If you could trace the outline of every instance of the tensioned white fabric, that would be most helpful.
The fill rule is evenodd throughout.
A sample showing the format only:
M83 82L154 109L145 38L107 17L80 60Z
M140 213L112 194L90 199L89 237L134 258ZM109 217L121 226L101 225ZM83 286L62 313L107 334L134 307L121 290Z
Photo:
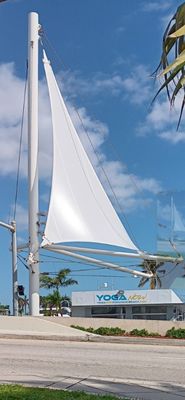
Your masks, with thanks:
M60 92L51 67L44 51L44 64L48 86L52 113L53 133L53 170L51 194L47 221L44 235L45 237L41 246L51 243L78 242L93 242L119 246L137 251L139 251L128 235L106 194L96 174L84 149L72 122Z

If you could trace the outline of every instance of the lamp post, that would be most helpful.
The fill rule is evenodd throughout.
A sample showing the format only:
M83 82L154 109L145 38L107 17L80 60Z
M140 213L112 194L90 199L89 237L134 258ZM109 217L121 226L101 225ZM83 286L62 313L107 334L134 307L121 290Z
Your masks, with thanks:
M12 244L11 248L12 252L12 298L13 310L13 314L14 316L18 316L18 300L17 289L18 285L17 276L17 248L16 229L16 222L14 221L11 222L11 224L7 224L1 221L0 222L0 226L1 226L9 230L11 230L10 231L12 235Z

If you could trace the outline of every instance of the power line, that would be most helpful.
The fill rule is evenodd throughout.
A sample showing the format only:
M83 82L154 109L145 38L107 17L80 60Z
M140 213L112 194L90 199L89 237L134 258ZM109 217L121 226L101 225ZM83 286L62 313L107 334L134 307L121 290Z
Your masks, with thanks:
M26 263L24 263L20 255L17 255L17 257L22 264L23 264L25 268L29 270L29 269Z

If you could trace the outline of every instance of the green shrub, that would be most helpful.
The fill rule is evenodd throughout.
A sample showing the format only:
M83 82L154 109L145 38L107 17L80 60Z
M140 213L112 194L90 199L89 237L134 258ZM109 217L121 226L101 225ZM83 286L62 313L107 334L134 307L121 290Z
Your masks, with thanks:
M181 328L177 328L177 329L174 327L173 327L167 331L165 336L171 338L185 338L185 329Z
M142 337L149 336L149 334L147 330L146 329L142 329L140 330L136 328L134 329L131 331L130 330L130 335L135 336L140 336Z
M72 328L78 329L83 331L100 335L109 336L122 336L124 335L126 331L125 330L118 327L100 327L96 329L92 328L93 327L86 328L81 326L75 325L71 325ZM131 331L127 333L128 335L142 337L161 337L160 333L154 332L149 332L145 329L138 329L136 328ZM174 328L176 327L173 327L167 331L165 336L171 338L185 338L185 329L180 328L176 329Z
M152 337L161 337L161 335L157 332L151 332L147 334L149 335L147 336Z
M74 325L71 325L71 328L80 329L78 330L86 331L87 329L83 327L76 325L78 326Z
M76 325L72 325L69 327L80 330L87 332L94 333L94 328L91 327L87 328L80 326Z
M124 335L125 332L126 331L118 327L100 327L96 329L95 328L94 333L95 333L99 335L115 336Z
M86 328L86 332L87 331L90 333L95 333L95 331L93 327L88 327L90 328Z
M96 329L92 328L93 327L86 328L79 326L71 325L72 328L78 329L83 331L87 331L87 332L96 334L101 335L111 336L120 335L124 335L125 332L126 331L118 327L100 327Z

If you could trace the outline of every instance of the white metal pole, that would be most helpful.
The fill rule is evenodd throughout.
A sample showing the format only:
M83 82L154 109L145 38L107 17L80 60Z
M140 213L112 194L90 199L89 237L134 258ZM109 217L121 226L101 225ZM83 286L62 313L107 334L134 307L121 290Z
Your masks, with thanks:
M42 247L46 249L58 252L61 250L63 251L63 250L75 252L96 254L107 255L116 257L116 256L120 257L129 258L141 258L145 260L149 260L169 262L179 263L185 260L182 258L184 257L180 256L176 257L164 256L148 254L143 252L133 253L122 252L105 250L88 248L77 247L71 246L60 245L56 245L50 244L52 245L46 245Z
M12 231L11 229L12 235L12 286L13 294L12 292L13 298L13 314L14 316L18 316L18 290L17 292L18 287L17 268L17 248L16 229L16 222L14 221L12 221Z
M60 253L69 256L82 260L84 260L84 262L88 262L104 267L108 269L116 270L139 276L150 278L154 275L151 273L146 273L124 267L111 263L100 260L90 257L85 256L71 252L72 251L61 250L61 249L57 251ZM51 247L50 251L52 251L56 252L56 250L55 250Z
M30 314L34 316L39 315L39 256L38 251L39 247L38 232L38 211L39 206L38 193L38 49L39 29L38 14L34 12L29 13L28 28L28 168L29 212L29 267L30 271L29 276L29 296Z
M18 286L17 277L17 249L16 230L16 225L15 221L12 221L11 225L0 221L0 226L1 226L11 231L12 235L12 248L11 246L12 254L12 301L13 311L13 315L16 316L18 315L18 295L17 290Z

